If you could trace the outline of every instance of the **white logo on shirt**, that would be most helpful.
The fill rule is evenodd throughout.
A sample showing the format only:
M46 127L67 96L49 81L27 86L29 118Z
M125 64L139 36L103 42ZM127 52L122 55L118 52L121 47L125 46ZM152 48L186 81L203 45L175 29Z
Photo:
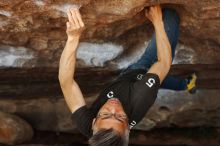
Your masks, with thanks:
M147 85L151 88L155 83L156 82L155 79L151 78L150 77L146 83L146 85Z
M114 92L112 91L110 91L107 95L108 98L113 98L114 96Z
M143 78L143 74L138 74L137 77L138 80L141 80Z
M130 130L132 128L137 124L136 121L133 120L130 124Z

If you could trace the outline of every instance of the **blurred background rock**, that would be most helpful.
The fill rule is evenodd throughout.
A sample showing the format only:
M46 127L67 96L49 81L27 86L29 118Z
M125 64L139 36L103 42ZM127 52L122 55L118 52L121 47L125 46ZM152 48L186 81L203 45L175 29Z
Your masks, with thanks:
M173 66L170 73L174 75L185 76L195 71L198 76L198 85L199 89L196 95L192 95L187 92L176 92L165 90L160 91L156 102L143 120L136 128L131 136L131 143L135 144L152 145L160 145L164 144L173 145L197 145L202 144L206 145L211 144L216 145L220 143L219 135L220 117L220 56L220 0L214 0L108 0L4 0L0 0L0 111L5 114L11 116L0 116L0 123L4 121L8 118L13 120L13 117L22 118L27 125L31 125L35 132L34 137L30 140L33 134L30 129L26 134L24 139L20 141L13 140L6 142L1 139L5 131L3 128L0 128L0 143L10 144L23 143L23 145L43 145L66 144L72 142L78 142L78 144L85 144L85 138L80 135L75 126L70 119L70 113L65 103L58 81L58 68L59 60L65 44L66 38L65 32L67 19L66 10L71 7L81 7L80 9L86 28L81 38L77 56L77 68L76 79L82 89L88 105L94 100L101 89L108 84L119 74L120 70L126 67L137 60L142 54L148 43L153 31L153 27L143 14L144 8L159 3L164 7L170 7L176 9L181 18L180 38ZM26 129L16 119L14 123L6 124L12 127L14 126L22 130ZM16 134L16 129L12 128Z

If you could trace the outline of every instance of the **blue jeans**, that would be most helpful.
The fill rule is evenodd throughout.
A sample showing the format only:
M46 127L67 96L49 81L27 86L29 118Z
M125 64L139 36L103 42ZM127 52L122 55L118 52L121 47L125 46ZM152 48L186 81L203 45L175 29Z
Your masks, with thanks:
M164 9L163 12L163 19L165 30L169 39L172 50L172 60L175 56L175 51L178 39L179 33L179 22L180 20L178 15L174 10L170 9ZM157 53L156 38L155 33L154 33L144 53L141 57L136 63L132 64L126 69L122 72L123 74L128 71L130 70L139 69L143 69L148 70L157 60ZM168 75L164 80L161 85L161 88L169 89L174 90L185 90L187 86L187 80L185 79L174 76L172 76Z

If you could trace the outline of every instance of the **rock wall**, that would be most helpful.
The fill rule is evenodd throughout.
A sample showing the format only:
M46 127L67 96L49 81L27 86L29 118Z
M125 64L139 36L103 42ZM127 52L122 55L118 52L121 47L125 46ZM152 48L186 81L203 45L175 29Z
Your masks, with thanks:
M27 51L23 51L19 57L14 57L14 66L57 66L62 51L65 44L66 36L65 31L66 27L65 23L67 20L66 10L71 7L81 7L81 12L86 25L86 29L81 38L81 42L103 43L110 42L114 44L122 46L122 52L115 56L119 56L122 54L126 56L126 51L129 47L132 51L145 47L143 42L147 41L152 32L152 27L148 27L150 22L144 17L143 12L146 7L160 3L164 7L171 7L177 10L181 18L181 28L180 43L185 47L180 47L182 54L186 52L194 53L194 63L215 63L219 61L219 54L220 32L219 28L220 22L219 16L220 10L220 4L218 0L193 0L195 1L187 0L121 0L122 1L114 0L109 1L101 0L55 0L10 0L12 1L0 0L0 48L7 51L1 51L0 54L7 52L12 46L13 48L12 52L21 52L18 47L23 47ZM98 58L94 57L95 63L92 63L93 66L100 66L103 64L97 63ZM100 49L108 50L109 46L100 46ZM88 66L88 64L84 65L82 63L77 66ZM115 57L109 59L109 61L114 60ZM24 58L25 54L30 57ZM1 66L6 64L0 62ZM92 48L88 51L93 52ZM135 53L132 57L136 56Z
M220 91L218 90L203 90L199 91L196 95L191 95L187 92L176 92L164 90L161 90L155 103L145 117L134 129L145 130L149 130L153 128L170 127L186 128L187 127L220 127L220 115L218 114L220 111L220 101L219 97ZM9 100L5 99L0 101L0 109L14 114L18 115L23 118L33 126L37 130L48 131L61 132L65 132L78 133L75 123L72 122L71 117L71 113L68 108L63 98L61 99L51 99L39 98L41 99L20 100L22 99L14 100L13 99ZM90 96L92 97L86 98L86 102L90 105L94 100L97 96Z
M11 114L4 113L0 111L0 143L3 143L11 145L18 143L21 143L32 139L33 135L33 130L31 126L25 121L18 117L14 115L9 115Z
M152 5L161 4L163 8L167 7L175 9L179 14L181 19L179 43L177 47L176 56L174 63L178 68L170 73L181 75L186 75L193 72L197 73L199 77L198 87L200 88L199 92L195 95L191 95L186 92L173 92L164 90L160 91L159 97L156 103L136 129L147 130L156 127L192 127L203 126L220 127L220 121L219 113L220 105L219 98L220 78L219 74L220 52L220 0L104 0L0 0L0 93L0 111L15 114L21 117L31 124L34 129L38 130L72 132L76 132L75 125L70 120L70 114L65 103L58 84L57 77L58 65L61 53L65 45L66 37L66 24L67 19L66 10L71 7L79 7L87 29L83 32L77 54L77 80L86 96L86 100L89 104L94 100L97 93L118 74L121 69L136 61L140 57L147 45L153 32L153 28L150 22L144 17L144 9ZM37 68L34 71L26 72L28 68ZM8 67L19 67L11 71ZM95 78L90 77L92 73L96 74ZM184 68L179 64L188 64ZM94 87L89 86L88 83L93 83ZM94 73L95 69L99 70ZM56 71L52 70L56 67ZM2 133L0 130L0 137Z

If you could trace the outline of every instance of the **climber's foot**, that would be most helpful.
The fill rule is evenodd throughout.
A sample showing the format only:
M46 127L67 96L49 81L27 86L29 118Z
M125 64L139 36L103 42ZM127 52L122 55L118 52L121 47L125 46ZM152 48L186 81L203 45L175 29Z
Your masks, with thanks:
M197 90L196 83L197 77L195 73L191 74L187 79L188 81L187 85L187 89L190 94L195 94Z

